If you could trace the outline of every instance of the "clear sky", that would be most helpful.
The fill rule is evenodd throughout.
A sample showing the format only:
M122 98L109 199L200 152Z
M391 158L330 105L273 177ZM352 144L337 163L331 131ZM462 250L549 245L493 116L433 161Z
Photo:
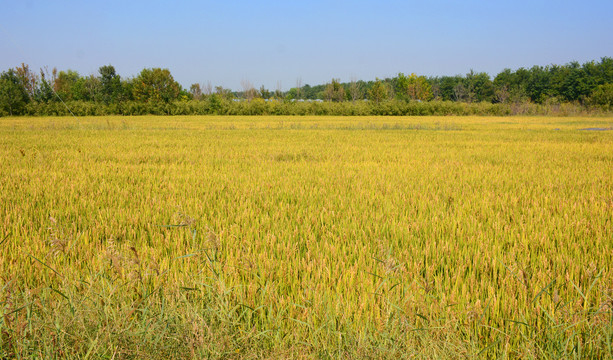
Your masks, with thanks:
M299 77L305 85L326 83L333 77L348 82L352 77L365 80L394 76L399 72L423 75L449 75L464 74L471 70L487 72L493 76L505 68L530 67L534 65L564 64L574 60L582 62L613 56L613 0L553 1L532 0L396 1L385 0L373 1L211 1L136 1L0 0L0 70L4 71L25 62L35 69L42 67L77 70L81 75L97 74L99 66L112 64L122 77L133 77L145 67L166 67L185 88L196 82L222 86L240 90L242 80L274 90L280 81L284 90L294 86Z

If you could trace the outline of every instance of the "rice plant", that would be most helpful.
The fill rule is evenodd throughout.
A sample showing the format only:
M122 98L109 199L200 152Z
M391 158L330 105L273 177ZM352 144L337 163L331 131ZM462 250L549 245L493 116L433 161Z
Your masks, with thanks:
M150 117L4 118L0 124L0 358L605 358L613 358L613 132L580 129L611 129L612 118L488 117Z

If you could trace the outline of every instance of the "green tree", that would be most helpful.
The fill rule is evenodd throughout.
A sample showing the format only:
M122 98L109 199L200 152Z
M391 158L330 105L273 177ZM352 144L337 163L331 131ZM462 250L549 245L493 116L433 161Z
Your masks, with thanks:
M38 84L38 77L36 73L30 70L29 66L23 63L18 67L15 70L17 76L27 92L30 100L34 100L36 95Z
M588 102L593 105L600 106L606 109L611 109L613 106L613 83L609 83L611 84L606 84L600 85L595 89L589 98Z
M79 98L79 94L75 90L75 86L80 78L79 74L75 71L71 70L65 71L60 71L55 79L54 85L54 89L56 93L61 99L65 101L70 100L75 100Z
M553 78L552 83L559 83L559 96L566 101L570 101L585 100L594 90L598 84L596 82L596 76L590 76L587 71L595 73L594 65L593 62L584 64L582 68L578 62L572 62L566 66L565 76L556 82Z
M529 74L528 70L521 68L514 72L510 69L506 68L494 78L493 84L495 91L497 102L518 102L525 101L527 98L526 85Z
M314 99L316 98L316 94L313 88L309 84L305 84L302 89L302 93L304 98L307 99Z
M215 94L221 99L230 100L233 98L233 94L231 90L231 89L224 88L221 86L216 86L215 89Z
M268 99L271 98L272 94L271 91L267 90L263 84L260 88L259 92L261 97L264 99Z
M362 87L363 89L363 81L358 81L356 77L352 77L351 81L348 88L348 94L350 99L354 104L356 100L363 98Z
M342 102L345 98L345 92L343 87L338 79L332 79L331 83L328 83L324 91L324 96L327 101Z
M427 80L431 87L432 91L433 99L436 100L440 100L442 99L441 88L440 78L438 77L428 77Z
M296 88L292 88L286 92L286 99L290 100L294 100L298 99L299 90Z
M456 95L455 88L463 79L459 76L441 76L439 83L439 90L441 99L447 101L456 101Z
M37 88L35 96L35 101L45 103L50 102L57 101L57 98L54 93L53 86L54 82L52 77L49 81L49 76L46 70L40 69L40 81Z
M397 97L402 100L408 100L408 77L403 74L404 73L399 73L396 78L393 79L393 82Z
M189 94L190 93L193 99L197 100L201 100L203 95L201 87L199 83L195 83L190 86Z
M120 75L117 74L115 68L111 65L106 65L99 68L99 74L100 74L98 78L100 83L100 95L101 101L107 104L120 102L124 97L124 93Z
M526 82L526 90L527 94L533 102L539 103L543 103L546 99L552 95L551 89L550 74L547 68L539 66L533 66L529 71L529 77Z
M174 79L168 69L155 68L149 69L147 68L142 70L140 74L134 79L132 87L132 92L135 100L145 102L170 102L177 99L181 89L179 84Z
M384 82L377 78L375 82L372 86L368 92L368 99L375 102L377 104L384 100L388 97L388 89L385 83Z
M8 71L4 72L0 75L0 113L5 113L9 115L18 115L22 113L29 100L29 97L26 89L16 73L13 69L9 69Z
M613 58L609 57L603 57L597 65L595 73L596 81L598 84L613 83Z
M427 101L432 99L433 95L431 86L427 79L423 76L418 76L413 73L407 77L403 73L399 73L395 82L396 84L396 93L399 98L405 100L414 100Z
M489 75L486 72L476 73L472 70L466 76L464 80L464 86L466 90L466 99L468 102L472 102L476 101L481 102L491 102L494 97L494 87Z

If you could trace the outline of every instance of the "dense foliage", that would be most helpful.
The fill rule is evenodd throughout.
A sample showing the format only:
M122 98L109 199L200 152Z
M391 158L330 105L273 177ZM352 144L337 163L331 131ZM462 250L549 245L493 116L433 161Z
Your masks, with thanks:
M195 114L286 115L413 115L482 114L497 115L520 114L573 114L611 111L613 94L613 58L605 57L598 62L592 61L582 65L575 61L565 65L535 66L529 69L505 69L492 79L487 73L471 71L465 75L430 77L399 73L396 77L370 81L354 80L344 84L335 78L330 83L314 86L301 84L285 92L280 90L270 91L263 86L257 89L248 81L244 81L242 91L236 92L217 86L194 84L187 90L175 81L169 70L160 68L144 69L134 78L122 79L111 64L100 67L98 76L82 76L71 70L34 72L25 64L0 74L0 115L59 115L72 113L76 115Z

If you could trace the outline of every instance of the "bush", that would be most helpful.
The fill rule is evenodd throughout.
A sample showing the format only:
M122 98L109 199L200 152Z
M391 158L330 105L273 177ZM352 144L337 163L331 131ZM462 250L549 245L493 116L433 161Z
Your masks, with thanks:
M588 104L599 107L605 111L611 111L613 106L613 84L604 84L600 85L596 88L588 99Z
M33 116L66 116L72 113L76 116L121 115L223 115L297 115L301 116L314 115L355 116L446 116L450 115L461 116L473 115L492 116L527 115L546 115L563 116L605 113L613 110L613 84L600 85L585 104L551 101L540 105L528 101L512 103L491 103L487 102L469 103L446 101L430 101L426 102L394 100L389 100L378 103L369 101L343 102L295 101L254 99L250 101L231 101L217 95L212 95L202 100L181 100L169 103L128 101L108 104L83 101L56 102L41 103L33 102L26 105L21 114Z

